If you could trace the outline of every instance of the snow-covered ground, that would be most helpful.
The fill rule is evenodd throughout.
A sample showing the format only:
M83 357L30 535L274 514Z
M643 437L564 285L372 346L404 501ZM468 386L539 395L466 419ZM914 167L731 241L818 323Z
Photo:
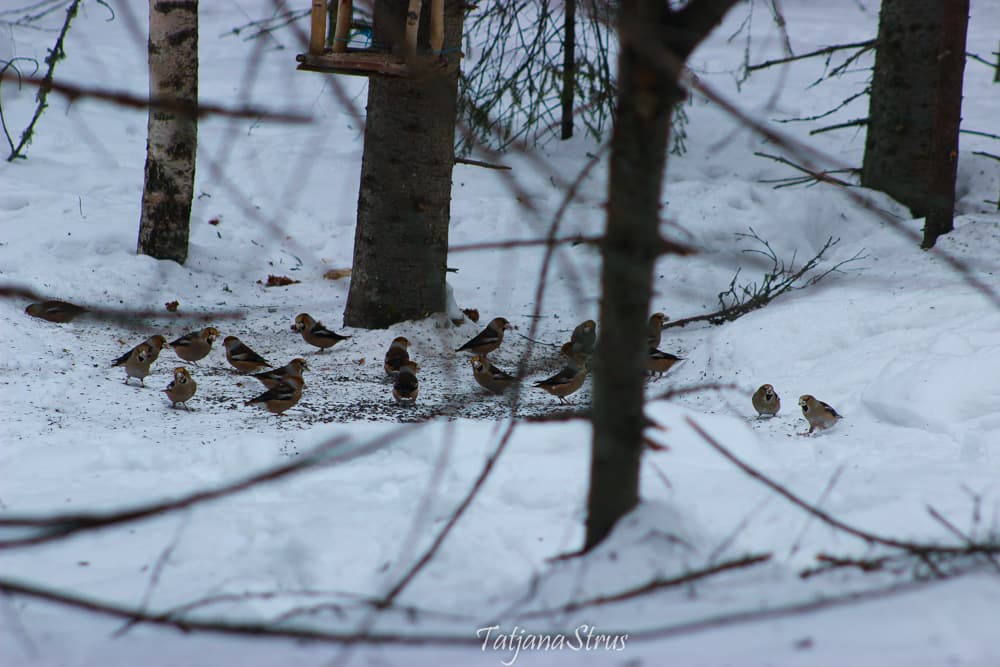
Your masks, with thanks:
M363 599L384 594L429 546L505 435L507 404L481 392L455 349L495 315L518 326L493 361L512 370L530 349L526 336L557 345L597 310L599 259L584 245L559 249L537 321L532 316L543 251L535 248L451 253L451 283L459 305L480 310L482 321L455 327L441 319L361 332L324 355L315 355L288 327L297 312L309 312L338 330L349 283L324 279L324 271L350 266L362 142L356 114L365 107L364 80L340 77L336 82L355 110L345 109L327 76L295 72L293 32L247 43L227 33L238 24L267 15L271 0L201 3L201 92L206 102L308 113L308 125L212 119L202 122L190 255L185 267L135 255L145 143L145 112L53 97L24 160L0 165L0 282L84 304L157 309L176 299L183 314L238 310L244 318L214 322L278 363L303 355L310 363L304 400L281 419L241 405L260 388L232 372L218 348L192 372L200 385L189 412L171 409L162 393L176 361L167 349L141 389L107 362L155 331L172 339L202 324L167 320L132 326L84 319L60 326L25 316L23 300L0 300L0 516L107 510L153 502L243 479L330 442L336 462L179 512L45 545L0 551L0 581L48 587L90 599L160 612L210 597L188 617L348 634L358 629L444 638L424 645L353 645L254 639L138 626L119 634L123 622L16 595L0 599L0 665L165 665L500 664L668 665L996 665L1000 660L995 621L1000 582L990 568L945 582L910 587L914 572L799 576L821 554L860 558L889 553L827 527L749 477L704 442L690 419L740 458L842 521L886 537L962 545L928 507L977 540L998 534L1000 311L940 256L955 257L992 291L1000 290L998 224L996 163L971 152L997 150L984 138L963 134L956 230L926 254L882 216L919 231L903 207L874 192L862 208L833 187L774 189L760 180L790 176L792 170L752 154L777 151L698 96L688 106L687 155L669 158L665 233L700 249L695 257L662 259L653 307L676 319L713 310L737 268L748 282L768 269L744 236L752 227L785 260L811 258L831 236L840 239L819 268L864 254L813 288L792 293L730 324L667 329L662 347L687 359L650 388L650 394L701 383L735 383L739 390L705 391L648 406L670 450L645 457L641 506L586 559L551 560L580 546L589 461L589 428L582 422L518 423L490 478L435 557L397 599L400 606L376 615ZM496 172L458 165L454 175L451 244L540 237L563 199L564 187L598 147L581 139L542 148L542 163L507 155L520 192ZM864 86L864 70L809 88L823 71L819 60L758 72L736 92L733 73L742 59L749 6L740 5L690 62L700 78L761 120L817 114ZM117 16L87 1L69 33L60 81L145 93L145 3L115 3ZM875 36L878 6L873 0L782 3L795 53ZM548 614L542 611L622 591L749 554L772 553L767 563L625 601ZM421 365L421 399L415 411L395 408L380 363L389 341L406 334ZM963 127L993 133L1000 94L990 68L967 63ZM606 173L604 163L589 176L563 222L562 233L600 233ZM807 137L815 123L779 127L847 165L860 165L865 134L853 129ZM44 58L54 33L3 25L0 58ZM973 0L968 51L985 56L995 48L1000 6ZM831 431L809 439L795 400L806 392L832 404L846 418ZM781 41L763 2L753 6L751 63L782 55ZM34 109L34 89L3 82L5 121L15 139ZM775 385L784 407L774 420L753 421L749 395L764 381ZM536 345L526 365L533 380L559 369L553 346ZM517 408L523 416L556 411L557 400L529 387ZM528 635L564 635L562 651L531 651ZM866 115L860 99L828 120L832 123ZM268 274L289 275L302 283L266 289ZM586 406L590 383L571 400ZM422 419L445 409L457 418Z

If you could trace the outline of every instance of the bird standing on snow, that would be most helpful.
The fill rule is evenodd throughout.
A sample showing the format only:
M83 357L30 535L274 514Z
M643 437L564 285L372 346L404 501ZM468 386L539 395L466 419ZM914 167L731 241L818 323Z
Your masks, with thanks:
M200 360L207 356L211 350L212 345L219 335L219 331L213 327L208 327L199 331L186 334L173 341L170 345L180 359L196 364Z
M664 352L655 348L650 348L648 354L648 360L647 371L649 375L657 374L658 379L666 372L674 365L684 359L672 354Z
M418 396L419 390L419 385L416 373L417 365L411 361L406 361L401 366L393 386L393 396L397 404L405 404L414 405Z
M648 324L648 334L647 343L649 348L654 349L658 348L661 342L663 326L665 321L668 319L662 312L655 312L650 318Z
M336 333L324 327L322 323L315 320L308 314L302 313L297 316L290 330L301 333L304 340L309 344L319 348L319 352L323 352L327 348L331 347L344 340L350 338L350 336L344 336Z
M410 343L407 338L401 336L396 338L391 342L390 346L385 355L384 362L384 370L389 377L394 378L399 372L402 366L405 362L410 361L408 350Z
M803 415L811 425L808 434L812 434L815 429L823 430L832 427L838 421L843 418L832 406L809 395L801 395L798 402L802 410Z
M176 408L177 404L182 404L186 410L191 411L186 402L195 394L197 387L196 383L185 368L177 366L174 370L173 379L163 391L171 402L171 408Z
M131 377L138 378L144 387L144 378L150 374L150 366L158 357L161 350L166 344L166 338L161 335L155 335L150 337L145 341L134 347L116 359L112 361L112 367L124 366L126 373L126 385Z
M474 377L478 384L484 388L494 393L500 394L521 381L515 377L491 364L485 356L481 355L475 355L470 360L473 371Z
M276 369L251 375L251 376L258 380L268 388L273 388L288 377L293 376L302 377L303 371L308 369L306 361L301 358L295 358L286 365Z
M540 388L559 399L560 403L567 404L565 397L575 392L582 386L587 373L585 356L577 355L558 373L544 380L534 383L534 386Z
M504 334L505 330L510 330L514 328L505 318L497 317L490 322L483 331L456 350L459 351L467 351L476 354L485 355L497 349L503 341Z
M752 396L752 402L753 406L758 413L758 418L775 416L780 409L780 399L771 384L762 384Z
M272 366L268 361L244 344L235 336L228 336L224 339L223 344L226 350L226 358L232 366L242 373L248 373L262 368Z
M57 300L48 300L43 302L33 303L26 307L25 311L28 315L56 323L66 323L71 321L83 313L87 312L87 309L68 302Z
M279 416L299 402L305 385L301 376L289 375L269 389L256 397L245 402L245 405L262 404L270 412Z

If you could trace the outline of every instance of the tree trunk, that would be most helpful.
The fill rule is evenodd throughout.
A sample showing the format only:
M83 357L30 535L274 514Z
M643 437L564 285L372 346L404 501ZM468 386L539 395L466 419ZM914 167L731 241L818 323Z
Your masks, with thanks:
M344 319L346 325L367 328L384 328L396 322L421 318L446 309L445 284L456 115L458 70L421 79L397 79L376 76L370 79L351 284ZM374 42L399 53L404 47L403 31L408 7L407 0L377 0L374 13ZM444 57L459 58L464 5L458 0L446 0L445 9ZM424 2L418 41L422 51L427 48L430 2Z
M151 99L162 98L174 100L190 109L191 113L150 107L148 115L148 131L145 176L137 251L159 259L170 259L183 264L187 257L190 215L192 202L197 144L198 56L198 0L149 0L149 94Z
M635 507L639 499L639 478L644 426L644 385L647 362L647 321L654 267L659 253L660 199L673 106L685 97L677 83L682 65L696 45L715 27L736 0L692 0L682 10L671 12L667 3L657 0L621 0L618 22L619 38L618 100L611 149L607 230L603 247L601 323L594 374L592 459L584 552L591 549L607 537L617 520Z
M882 0L875 65L871 91L868 128L861 185L886 192L909 208L914 216L926 218L922 247L931 248L939 236L952 230L958 155L958 146L969 0Z
M573 107L576 77L575 62L575 26L576 0L565 0L564 15L563 71L562 76L561 107L561 139L565 140L571 138L573 134Z

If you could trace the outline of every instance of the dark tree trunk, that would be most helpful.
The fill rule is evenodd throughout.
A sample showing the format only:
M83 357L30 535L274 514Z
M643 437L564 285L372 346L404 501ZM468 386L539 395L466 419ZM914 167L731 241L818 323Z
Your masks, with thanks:
M913 216L926 218L922 248L932 247L939 236L952 230L962 93L969 0L882 0L874 73L871 92L868 129L862 173L862 185L885 192L910 208Z
M573 107L576 75L575 64L575 26L576 0L565 0L564 13L563 73L562 78L561 105L561 139L565 140L573 137Z
M445 309L445 283L456 114L458 70L448 74L419 79L395 79L377 76L370 79L351 284L344 319L346 325L365 328L384 328L396 322L422 318ZM376 0L374 16L374 42L398 51L403 48L402 32L407 12L407 0ZM446 0L444 58L457 59L461 40L463 5L457 0ZM424 2L418 44L427 47L430 2Z
M190 216L193 192L197 146L197 114L151 108L148 114L147 153L137 252L161 259L169 259L183 264L187 257ZM194 111L198 106L198 0L149 0L149 98L173 99Z
M639 478L644 426L644 384L648 353L646 344L648 311L652 288L653 271L659 252L660 201L672 109L685 96L677 83L681 67L694 48L719 22L736 0L693 0L680 11L670 12L667 3L657 0L621 0L619 18L618 102L611 151L607 231L603 247L601 322L594 373L592 459L584 551L593 548L607 536L618 519L635 507L639 499Z

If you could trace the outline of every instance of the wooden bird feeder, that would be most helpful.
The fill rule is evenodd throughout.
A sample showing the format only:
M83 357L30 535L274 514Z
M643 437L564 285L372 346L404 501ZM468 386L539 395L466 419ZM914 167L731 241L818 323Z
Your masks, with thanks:
M338 8L332 48L326 48L327 11L326 0L312 0L309 52L296 55L299 70L363 76L383 76L399 78L420 78L449 72L457 68L457 60L442 57L444 34L444 0L431 0L429 53L418 53L417 44L422 0L410 0L406 18L403 48L398 53L370 48L348 48L354 0L337 0Z

